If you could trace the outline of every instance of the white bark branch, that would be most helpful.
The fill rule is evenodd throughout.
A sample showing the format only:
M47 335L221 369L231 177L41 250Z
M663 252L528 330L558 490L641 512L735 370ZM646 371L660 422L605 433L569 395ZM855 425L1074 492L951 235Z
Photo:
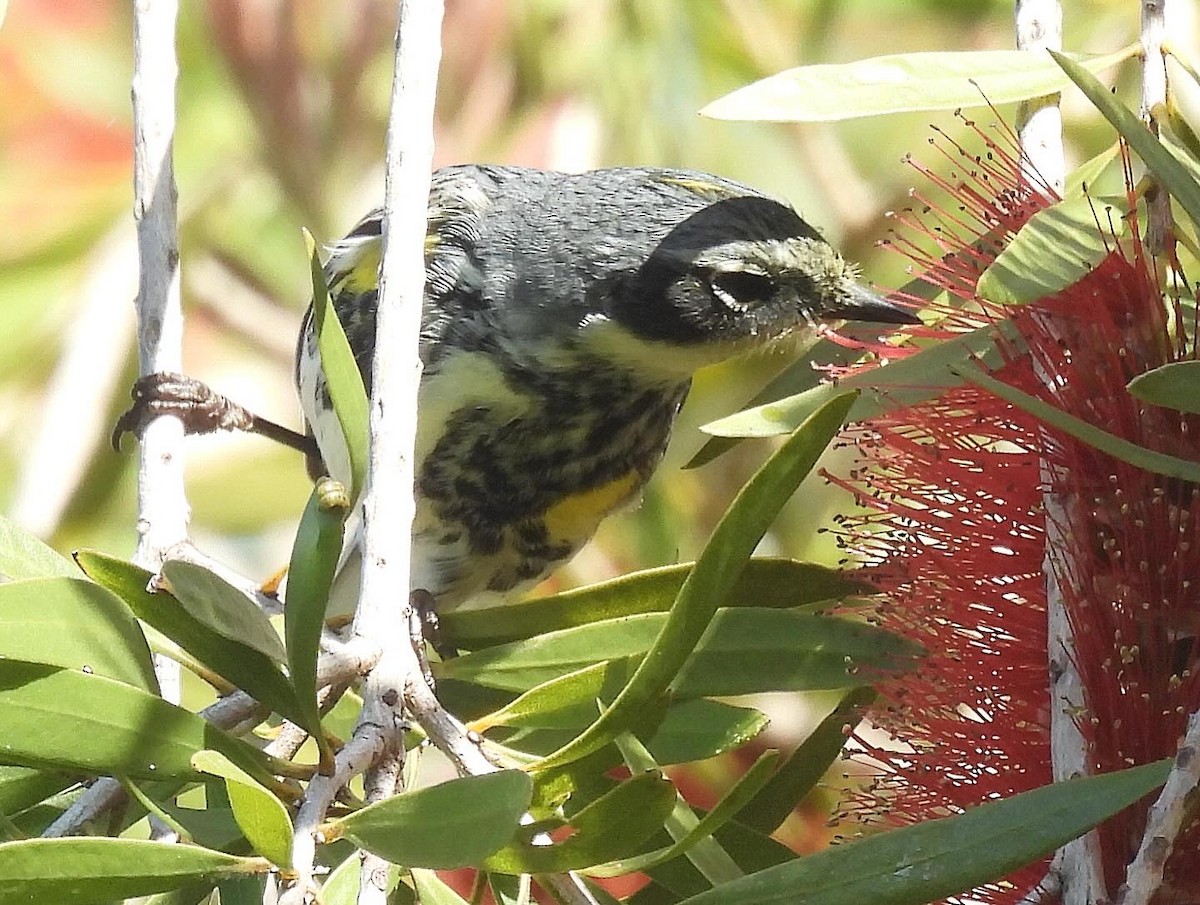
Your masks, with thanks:
M1117 905L1150 905L1163 883L1164 870L1178 837L1188 820L1189 802L1200 785L1200 710L1190 716L1187 732L1178 750L1173 768L1158 798L1149 811L1145 832L1137 854L1127 870L1126 881L1118 895Z
M1140 115L1157 135L1158 127L1153 115L1156 108L1161 109L1168 97L1166 62L1162 47L1166 29L1166 0L1141 0L1141 28L1140 39L1143 57ZM1169 196L1161 186L1147 196L1147 221L1145 243L1152 255L1159 255L1164 251L1173 227Z
M1018 109L1017 124L1023 165L1026 169L1026 178L1034 185L1044 183L1060 195L1064 189L1066 170L1060 105L1058 94L1023 102ZM1058 0L1017 0L1015 13L1016 43L1018 49L1043 52L1047 49L1062 50L1062 9Z
M175 119L175 89L178 70L175 51L176 0L134 0L134 70L132 92L134 130L134 207L140 264L137 302L139 369L142 376L157 371L182 371L183 320L180 287L176 189L172 160ZM148 424L139 445L137 547L134 558L141 566L157 571L165 550L186 538L190 513L183 485L183 424L175 417L161 417ZM156 657L156 669L164 698L179 701L179 671L176 663Z

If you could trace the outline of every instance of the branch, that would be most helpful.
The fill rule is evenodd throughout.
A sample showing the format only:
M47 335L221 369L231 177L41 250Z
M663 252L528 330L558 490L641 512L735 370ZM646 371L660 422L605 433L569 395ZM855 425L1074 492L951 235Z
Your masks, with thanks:
M1163 109L1168 97L1166 63L1162 47L1166 27L1165 20L1166 0L1141 0L1141 41L1143 58L1140 115L1154 133L1159 134L1154 111ZM1152 255L1159 255L1166 249L1173 227L1169 195L1159 186L1147 196L1147 220L1145 244Z
M1119 892L1117 905L1149 905L1162 885L1165 865L1172 852L1174 845L1188 818L1189 797L1193 798L1200 783L1200 710L1189 718L1187 732L1177 752L1174 766L1158 798L1149 811L1146 828L1138 853L1128 868L1125 883Z
M183 322L180 287L177 218L177 192L172 163L177 67L175 44L176 0L136 0L134 7L134 69L132 88L134 132L134 209L140 265L137 301L139 372L143 376L156 371L181 371ZM161 564L164 550L187 538L189 511L183 483L183 424L175 417L163 417L148 424L139 445L137 544L134 561L155 572ZM160 657L154 663L164 698L174 701L180 700L180 673L177 664Z
M1059 105L1060 95L1056 94L1024 102L1018 107L1017 124L1023 166L1028 183L1035 185L1045 184L1061 196L1064 189L1066 170L1062 133L1062 119ZM1043 52L1047 49L1062 50L1062 9L1058 0L1017 0L1015 13L1016 45L1018 49Z

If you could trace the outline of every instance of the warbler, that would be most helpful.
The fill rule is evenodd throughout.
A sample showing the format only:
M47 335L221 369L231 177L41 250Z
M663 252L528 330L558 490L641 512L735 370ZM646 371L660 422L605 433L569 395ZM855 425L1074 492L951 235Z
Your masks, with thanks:
M426 246L426 287L420 341L422 363L415 456L416 496L411 587L432 593L438 611L519 592L540 580L590 539L605 516L637 498L661 460L694 371L737 355L802 337L823 322L844 319L910 324L916 317L859 286L854 268L791 208L743 185L703 173L672 169L616 168L573 174L504 166L456 166L438 170L432 178ZM382 212L376 209L331 250L326 269L331 298L369 390L375 334ZM349 481L349 460L320 366L311 307L298 344L296 376L306 420L330 476Z
M439 612L517 593L539 581L589 540L604 517L637 498L663 457L672 427L696 370L748 352L800 342L822 323L847 319L900 325L920 321L857 283L858 271L791 208L749 187L709 174L677 169L615 168L572 174L508 166L462 165L437 170L432 178L425 249L426 283L420 338L421 376L415 453L416 493L411 589L430 593ZM324 473L349 484L349 457L321 367L311 305L298 338L295 375L307 427L307 438L253 415L180 375L151 375L134 387L135 407L118 424L114 439L163 412L182 415L191 433L230 427L258 431L307 451L313 476ZM330 249L325 271L333 304L369 391L375 338L383 212L376 209Z

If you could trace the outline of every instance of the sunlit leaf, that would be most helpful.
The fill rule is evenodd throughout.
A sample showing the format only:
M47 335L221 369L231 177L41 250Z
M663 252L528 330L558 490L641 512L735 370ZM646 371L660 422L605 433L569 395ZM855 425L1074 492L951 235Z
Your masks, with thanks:
M204 750L192 756L192 764L197 770L219 777L225 781L227 795L237 824L254 849L279 867L286 868L291 865L291 851L293 836L291 818L279 799L218 751Z
M209 747L220 751L257 776L265 776L264 756L258 749L217 729L197 715L153 695L113 679L50 666L0 658L0 724L5 728L0 737L0 761L21 765L148 779L175 777L199 778L189 759L198 751Z
M303 724L315 734L324 761L331 762L333 753L320 727L320 715L317 700L317 659L327 604L342 548L348 500L340 483L324 478L315 486L301 518L294 543L289 567L285 619L285 632L289 670L299 704L304 715Z
M831 121L901 112L944 110L1011 103L1060 92L1071 84L1045 53L1014 51L921 52L879 57L842 64L818 64L788 70L746 86L706 106L701 114L720 119L790 121ZM1137 44L1109 54L1072 54L1080 67L1093 72L1106 70L1135 54Z
M263 860L237 857L191 845L173 845L141 840L79 837L25 840L0 844L0 901L89 905L101 900L118 900L165 891L195 880L264 872L268 866Z
M1200 412L1200 361L1191 360L1170 363L1143 373L1129 382L1128 391L1137 398L1155 405L1195 414Z
M76 560L90 578L117 593L142 621L168 638L209 668L282 715L302 723L304 716L291 685L272 659L262 651L263 643L252 647L214 629L214 622L227 628L244 620L227 612L229 608L243 605L227 600L224 604L201 598L210 582L192 571L199 567L184 570L172 568L169 573L184 577L183 585L192 597L193 605L186 608L171 594L146 590L152 574L135 564L94 551L78 551ZM239 593L228 586L213 585L214 594ZM245 607L254 605L242 597Z
M306 230L304 234L309 255L313 293L313 317L322 369L327 383L330 400L343 432L349 457L352 485L349 489L351 501L359 498L365 482L367 470L369 405L363 378L332 303L315 241Z
M158 686L146 640L128 608L115 594L96 583L79 578L48 578L26 580L0 585L0 657L9 657L89 672L115 679L156 694Z
M497 607L460 609L438 617L445 637L460 647L471 649L542 635L558 630L620 616L668 610L694 564L684 563L632 573L577 589ZM862 573L780 558L761 557L749 560L728 596L727 606L796 607L872 591Z
M768 691L835 689L860 685L883 673L908 667L920 648L884 630L854 620L787 610L735 608L718 610L709 629L689 651L672 687L677 697L747 694ZM479 651L436 664L435 675L510 691L521 692L605 660L644 656L652 647L670 616L653 613L608 620ZM597 674L584 672L574 681L596 681Z
M532 786L529 776L519 771L509 770L496 773L466 777L393 797L369 806L332 823L346 836L362 847L392 862L410 867L449 869L476 865L511 839L521 816L529 806Z
M980 297L999 304L1020 304L1040 299L1069 287L1087 275L1116 248L1116 237L1123 235L1127 204L1124 197L1096 198L1081 196L1057 203L1034 214L1020 229L979 278L976 291Z
M649 772L626 780L570 817L574 833L562 841L549 845L535 845L522 842L507 846L484 861L486 869L504 873L555 873L582 869L632 853L662 826L674 803L676 793L671 783L658 772Z
M0 514L0 577L14 580L53 577L78 577L78 570L71 561L7 518Z
M796 902L796 890L804 890L805 905L922 905L1000 878L1040 858L1162 785L1170 769L1167 761L1109 774L1066 781L976 807L958 816L927 821L842 844L747 876L685 900L686 905L782 905Z
M162 568L162 574L167 580L171 592L195 618L224 638L252 648L280 664L286 661L286 653L282 641L263 611L241 592L210 570L192 563L180 561L167 561Z

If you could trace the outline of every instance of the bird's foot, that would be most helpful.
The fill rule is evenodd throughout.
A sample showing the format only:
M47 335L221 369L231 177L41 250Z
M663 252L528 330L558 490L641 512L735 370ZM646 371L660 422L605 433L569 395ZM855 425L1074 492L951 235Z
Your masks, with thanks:
M149 423L159 416L175 416L182 422L187 434L203 434L223 430L254 430L255 416L246 409L214 391L203 382L179 373L169 372L157 372L138 378L131 390L133 405L118 419L111 437L113 448L119 450L120 440L125 433L132 433L140 437Z

